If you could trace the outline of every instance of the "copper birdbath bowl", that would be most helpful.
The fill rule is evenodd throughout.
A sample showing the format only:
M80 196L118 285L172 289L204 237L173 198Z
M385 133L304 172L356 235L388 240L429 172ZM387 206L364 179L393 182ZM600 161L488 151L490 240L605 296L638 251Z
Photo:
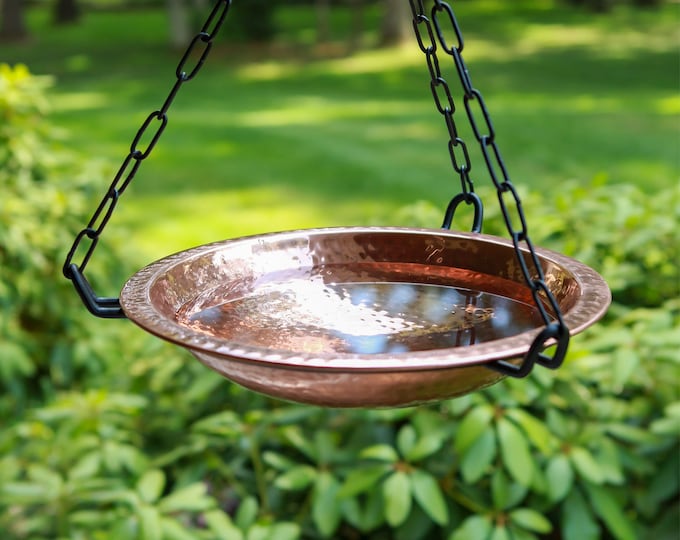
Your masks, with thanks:
M521 359L544 324L524 279L511 242L483 234L451 232L447 230L363 227L318 229L278 233L228 240L194 248L162 259L137 272L125 285L119 298L126 316L147 331L190 350L202 363L244 387L285 400L334 407L404 406L453 397L493 384L505 376L488 367L497 360L514 362ZM602 317L612 299L606 283L596 272L574 259L540 248L537 253L547 284L558 303L571 334L578 333Z

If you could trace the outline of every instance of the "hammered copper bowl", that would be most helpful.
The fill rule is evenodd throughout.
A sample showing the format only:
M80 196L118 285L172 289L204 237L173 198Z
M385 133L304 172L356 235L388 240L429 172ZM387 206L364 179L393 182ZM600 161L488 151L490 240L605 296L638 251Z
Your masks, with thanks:
M190 350L202 363L246 388L285 400L334 407L374 407L403 406L454 397L491 385L504 377L487 366L496 360L515 361L521 359L542 327L540 321L515 333L502 327L512 328L512 316L496 317L495 322L470 320L482 309L471 303L480 293L523 308L534 304L510 241L486 235L443 230L363 227L304 230L233 239L194 248L159 260L139 271L124 285L120 300L127 317L147 331ZM574 259L543 249L536 250L547 284L558 303L571 335L582 331L603 316L612 298L605 282L596 272ZM383 284L408 293L420 287L466 296L459 308L460 317L444 330L425 318L415 319L408 313L388 313L384 297L379 309L364 306L348 297L348 289L365 285L381 293ZM226 323L214 318L222 306L239 305ZM498 337L479 339L488 327L501 332ZM407 348L394 338L411 335ZM361 339L339 338L353 333L362 334Z

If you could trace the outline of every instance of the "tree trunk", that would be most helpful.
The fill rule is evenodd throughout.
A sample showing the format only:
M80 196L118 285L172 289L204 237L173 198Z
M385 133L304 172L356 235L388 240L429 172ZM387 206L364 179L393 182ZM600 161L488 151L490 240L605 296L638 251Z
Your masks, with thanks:
M71 24L77 22L80 17L80 8L77 0L56 0L53 12L53 19L54 23L59 25L66 24Z
M380 44L384 46L396 45L406 40L410 35L411 28L410 21L410 11L408 3L403 0L383 0L384 10L383 24L382 24Z
M329 25L330 13L330 0L316 0L315 5L316 9L317 29L317 43L323 44L328 42L330 38L330 29Z
M25 4L23 0L0 0L0 41L19 41L29 37L25 26L23 9Z
M349 39L348 48L351 53L361 48L364 26L364 8L365 0L350 0L348 4L351 11L351 29Z
M168 10L170 33L170 44L175 49L181 49L186 47L190 38L190 32L188 22L188 14L184 0L168 0Z

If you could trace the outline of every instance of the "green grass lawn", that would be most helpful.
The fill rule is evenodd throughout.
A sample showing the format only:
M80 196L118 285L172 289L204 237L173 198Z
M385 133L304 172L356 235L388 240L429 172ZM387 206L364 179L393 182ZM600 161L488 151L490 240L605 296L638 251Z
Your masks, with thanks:
M325 55L311 43L313 19L305 8L281 7L282 32L271 47L246 47L221 35L202 73L182 89L170 111L168 128L126 195L110 228L131 231L131 247L144 251L144 261L200 243L245 234L302 227L360 224L393 224L397 209L422 199L444 206L460 185L450 166L443 123L432 102L424 59L414 42L399 49L372 48L375 32L367 32L365 50L351 56ZM623 8L605 16L547 6L548 2L511 3L489 0L459 4L458 15L466 40L465 55L474 85L483 92L495 123L499 143L515 184L554 194L567 181L639 184L651 193L678 181L679 120L678 4L668 4L659 11L635 12ZM150 112L160 107L172 84L179 53L167 48L167 20L163 11L89 12L77 27L52 28L45 13L36 8L30 12L31 42L16 46L0 44L0 62L26 63L34 73L56 75L53 122L69 130L68 144L80 152L108 162L111 177L127 152L135 131ZM473 176L478 186L490 184L478 155L474 154ZM335 33L340 36L348 14L337 11ZM366 27L377 28L377 12L370 11ZM450 80L455 80L452 63L446 63Z

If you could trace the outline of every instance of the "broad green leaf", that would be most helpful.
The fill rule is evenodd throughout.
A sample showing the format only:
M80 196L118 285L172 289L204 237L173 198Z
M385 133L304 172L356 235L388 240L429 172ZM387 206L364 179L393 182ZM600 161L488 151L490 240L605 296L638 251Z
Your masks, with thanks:
M485 540L489 538L492 530L492 524L490 518L485 516L479 516L475 515L465 519L461 526L454 530L450 535L448 540Z
M63 484L61 476L45 466L35 464L28 467L28 478L33 481L43 485L56 495L60 492Z
M589 451L582 447L575 446L570 449L569 456L574 467L579 474L586 480L595 484L601 484L604 480L603 474L599 466Z
M179 511L201 511L213 508L216 504L214 499L206 494L206 486L202 483L195 483L179 489L178 489L162 499L157 507L164 513L171 513Z
M380 525L384 522L384 500L382 494L382 489L375 489L366 493L365 497L360 499L356 498L345 499L341 501L341 511L346 521L363 533L367 533Z
M680 523L680 505L675 504L657 520L649 530L646 540L673 540L677 539L678 527L678 523Z
M287 426L282 428L282 432L287 441L294 447L308 458L314 462L317 462L318 458L317 448L312 443L302 432L299 426Z
M406 520L411 510L412 498L410 481L408 475L401 471L396 471L387 478L383 484L383 496L385 503L385 517L388 524L393 527L397 527Z
M495 509L500 510L504 509L508 506L508 502L510 497L510 483L501 468L495 470L492 476L491 486L491 490L493 505Z
M527 508L522 508L511 511L509 514L510 520L517 525L528 530L539 533L549 533L552 529L552 525L550 521L537 511Z
M142 409L147 406L148 402L147 398L140 394L120 393L111 393L106 396L107 405L127 411L133 411L136 409Z
M399 431L396 438L397 447L402 456L408 458L408 454L410 453L416 442L417 436L415 428L410 424L405 424Z
M268 421L280 425L285 425L300 424L307 419L318 417L320 411L314 408L301 405L294 405L291 403L287 403L278 408L267 412Z
M590 338L588 345L593 350L604 350L619 349L621 344L630 345L631 343L631 335L628 329L624 328L606 327L598 333L596 338Z
M68 518L69 525L83 526L89 528L94 529L98 526L102 526L106 519L99 510L85 510L79 511L70 512Z
M604 478L607 483L619 485L624 483L625 479L622 468L618 447L610 439L604 438L600 441L599 450L595 457Z
M680 492L680 458L675 453L671 452L666 461L657 468L653 478L648 488L645 493L645 497L656 507L663 501Z
M480 405L468 412L460 423L456 433L453 446L455 451L460 454L464 454L469 447L489 428L493 415L493 410L491 406L487 405Z
M665 414L670 417L680 418L680 401L676 401L667 405L664 409Z
M560 411L553 407L548 409L546 416L546 424L551 432L556 434L561 439L568 439L572 433L572 427L569 422Z
M279 522L271 526L271 540L298 540L301 536L300 526L295 523L285 522Z
M340 501L341 513L344 519L350 524L360 530L363 530L362 523L362 508L361 508L357 497L356 497L341 499Z
M162 540L161 518L159 513L156 508L147 504L144 504L139 506L136 511L140 521L140 525L141 537L147 540Z
M451 437L454 430L454 426L446 416L442 415L440 411L431 410L426 408L420 408L411 421L419 435L416 445L410 453L411 457L409 459L415 461L423 459L438 451Z
M442 402L442 405L449 414L456 418L466 416L470 411L471 407L475 404L482 402L485 402L485 396L475 393L471 393L459 397Z
M209 529L213 536L214 540L244 540L244 536L242 532L233 522L229 515L218 509L216 509L204 513L203 516Z
M626 347L618 347L614 352L612 371L613 373L613 381L614 389L621 389L638 367L640 363L640 357L636 348Z
M20 475L21 463L18 456L4 456L0 458L0 493L5 482L11 481L15 479Z
M101 456L99 452L93 451L83 456L69 471L69 479L75 480L89 478L95 476L99 470L101 462Z
M0 342L0 358L3 360L0 363L0 380L4 379L8 381L12 380L15 374L23 377L31 375L35 370L34 364L30 356L23 348L17 344L5 341Z
M527 486L531 485L534 472L534 462L525 437L519 429L511 422L504 418L500 418L497 423L498 436L501 453L505 467L517 483Z
M674 417L667 417L658 419L651 423L650 429L654 433L658 435L671 435L675 436L680 435L680 418Z
M251 527L247 533L246 540L298 540L301 536L301 532L300 528L297 524L289 522L282 522L270 524L265 522L258 522Z
M529 488L518 483L509 480L502 468L497 468L494 472L491 481L491 492L494 509L501 510L511 508L515 506L526 497Z
M618 540L635 540L636 536L634 527L618 503L606 488L591 484L586 484L586 488L593 507L598 516L602 519L613 536Z
M430 456L441 449L446 439L447 435L444 431L439 430L437 431L427 432L417 440L414 446L410 449L408 453L403 454L408 461L413 462L417 462Z
M412 425L416 428L417 433L422 435L430 433L439 433L441 435L451 432L452 427L449 419L438 410L434 410L424 407L419 407L416 411L411 420Z
M469 483L474 483L487 472L496 455L496 440L493 430L487 430L466 450L461 462L461 472L465 481Z
M137 483L137 490L143 502L150 503L154 502L160 497L165 486L165 481L166 481L164 473L158 469L150 469L141 477Z
M336 433L331 432L327 430L319 430L314 433L314 444L316 459L317 463L322 464L330 463L336 451L338 437Z
M555 437L547 427L545 423L525 411L521 409L514 408L506 411L506 416L512 419L523 431L534 446L543 454L549 454L556 445L557 442Z
M259 510L258 501L252 496L241 501L235 516L235 524L242 530L247 530L256 520Z
M360 452L360 457L367 459L375 459L388 462L396 462L399 460L399 456L395 449L391 446L386 444L379 444L366 448Z
M534 495L538 495L542 498L547 497L547 493L548 489L547 482L544 471L535 465L533 471L533 475L532 482L530 486L526 486Z
M386 463L382 463L374 465L353 469L348 475L338 493L338 498L347 498L355 496L366 491L378 483L379 480L392 469L390 465Z
M263 452L262 458L265 463L271 467L281 472L286 471L292 468L296 465L296 462L278 453L270 451Z
M312 503L312 518L315 525L323 537L330 537L335 531L340 523L341 515L341 509L337 497L337 493L339 489L339 483L331 473L327 471L319 472L314 489Z
M114 503L123 503L128 505L133 508L141 504L139 494L135 491L116 486L112 486L107 489L97 489L93 491L87 491L85 499L85 502Z
M172 517L162 516L161 518L162 540L196 540L195 530L191 530L184 526L179 520Z
M508 530L510 534L510 540L539 540L537 536L532 532L530 531L512 524L508 526Z
M131 445L122 445L119 447L120 459L121 465L128 471L134 474L140 474L148 468L148 461L146 456L137 448Z
M503 526L498 526L494 528L490 537L490 540L511 540L509 531L507 527Z
M234 411L226 410L203 418L192 425L192 430L195 431L229 437L241 434L243 427L239 418Z
M317 476L317 472L316 469L308 465L299 465L294 467L278 477L273 484L280 489L290 491L296 491L304 489L311 485L315 480Z
M258 522L252 525L247 531L246 540L277 540L271 537L271 527L267 524Z
M440 486L434 476L420 469L416 469L410 475L412 488L414 497L424 512L437 524L444 526L448 523L448 508Z
M606 431L617 439L635 444L654 444L659 438L642 428L621 423L612 423L607 425L606 426Z
M558 454L549 461L546 472L547 479L548 497L551 502L557 502L562 500L569 492L573 484L574 476L573 470L568 458L563 454Z
M572 490L565 500L562 506L563 511L562 518L562 533L565 540L600 540L600 528L597 522L591 513L588 506L581 495L578 490Z
M127 465L134 461L137 449L126 444L122 444L114 440L110 440L103 443L101 448L102 456L101 465L110 472L114 472L120 476L125 469L130 471L134 470Z
M53 499L58 494L52 491L49 486L37 483L25 482L9 482L0 486L0 499L15 504L27 504L44 503Z
M410 514L405 522L397 528L393 530L390 540L430 540L433 534L438 528L428 515L424 513L418 505L414 505Z

